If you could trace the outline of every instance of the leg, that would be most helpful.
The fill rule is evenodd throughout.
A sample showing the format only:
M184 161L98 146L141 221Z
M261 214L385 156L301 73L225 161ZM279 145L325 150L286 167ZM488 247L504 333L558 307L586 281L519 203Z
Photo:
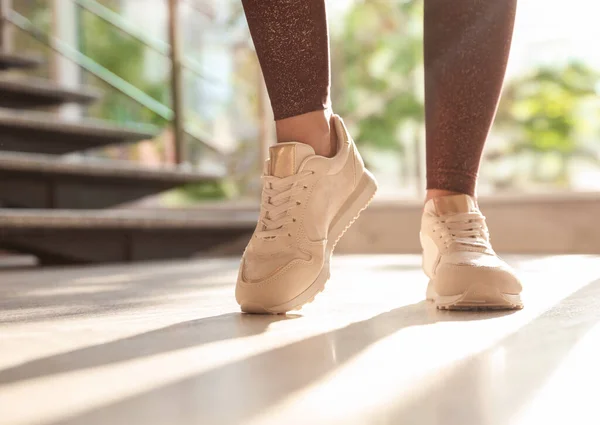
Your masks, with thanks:
M434 301L439 309L512 309L521 307L521 284L513 271L492 249L487 226L475 200L476 182L482 150L495 114L503 80L511 41L516 5L516 0L425 0L425 61L428 195L424 210L420 235L423 249L423 269L430 279L427 291L427 298Z
M477 177L482 151L497 108L510 48L517 0L425 0L425 61L427 152L427 179L428 199L445 194L460 193L475 196Z
M243 255L236 287L236 299L243 311L250 313L282 313L301 308L323 290L330 274L330 258L338 240L372 199L377 187L375 180L367 170L341 119L329 111L329 52L324 0L243 0L246 13L267 86L275 116L279 143L270 148L270 157L265 167L259 222Z
M329 93L330 81L328 32L324 0L242 0L250 30L261 66L275 117L278 143L294 141L311 145L318 155L330 156L335 153L332 147L330 132L330 102Z

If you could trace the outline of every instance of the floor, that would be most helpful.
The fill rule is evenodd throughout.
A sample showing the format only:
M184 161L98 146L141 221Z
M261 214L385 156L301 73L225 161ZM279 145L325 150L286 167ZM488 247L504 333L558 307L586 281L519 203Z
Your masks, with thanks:
M509 313L438 312L423 300L426 283L417 256L352 256L335 258L333 278L324 294L297 314L285 316L248 316L239 314L232 296L238 260L232 259L197 260L188 262L53 270L9 269L0 272L0 424L170 425L370 424L461 425L518 424L598 424L597 388L600 377L600 258L587 256L507 257L526 281L525 310Z

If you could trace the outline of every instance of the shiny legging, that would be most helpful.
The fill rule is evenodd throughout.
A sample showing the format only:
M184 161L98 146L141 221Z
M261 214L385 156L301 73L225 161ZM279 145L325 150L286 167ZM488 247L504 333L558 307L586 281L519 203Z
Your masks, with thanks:
M510 48L517 0L425 0L424 44L427 171L427 188L446 190L474 195L482 151L497 108ZM329 66L329 47L325 0L242 0L250 30L264 75L275 118L279 120L317 110L329 108L330 71Z

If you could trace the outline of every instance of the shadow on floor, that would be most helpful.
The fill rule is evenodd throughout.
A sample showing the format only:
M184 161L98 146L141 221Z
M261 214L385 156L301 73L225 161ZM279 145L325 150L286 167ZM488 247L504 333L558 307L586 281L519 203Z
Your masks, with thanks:
M459 312L440 312L427 302L401 307L360 322L353 323L343 328L321 334L263 353L213 369L185 379L55 423L54 425L121 423L125 424L142 423L146 425L170 424L207 424L238 425L280 401L293 392L303 389L353 358L372 344L404 328L448 321L483 320L501 316L510 313L485 313L463 314Z
M121 339L43 358L34 360L0 371L0 386L25 380L39 378L127 361L220 341L247 337L265 332L272 323L283 320L288 320L301 317L297 315L245 315L237 313L230 313L222 315L178 323L170 326Z

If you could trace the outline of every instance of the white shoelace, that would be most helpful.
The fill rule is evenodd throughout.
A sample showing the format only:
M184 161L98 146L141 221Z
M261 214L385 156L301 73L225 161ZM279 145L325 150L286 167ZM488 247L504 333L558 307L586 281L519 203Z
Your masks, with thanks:
M485 218L480 212L470 212L442 217L438 221L435 230L440 236L446 246L456 244L483 252L492 250L489 240L489 234L485 222Z
M261 214L259 220L263 227L262 230L256 232L256 236L265 239L272 239L281 236L291 236L286 229L286 225L297 220L287 213L302 204L296 200L296 195L301 191L307 189L306 185L299 184L303 180L315 172L310 171L306 171L289 176L281 178L273 176L263 176L265 197L262 203Z

